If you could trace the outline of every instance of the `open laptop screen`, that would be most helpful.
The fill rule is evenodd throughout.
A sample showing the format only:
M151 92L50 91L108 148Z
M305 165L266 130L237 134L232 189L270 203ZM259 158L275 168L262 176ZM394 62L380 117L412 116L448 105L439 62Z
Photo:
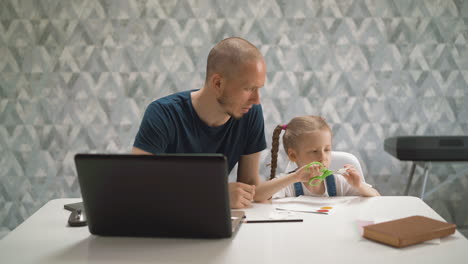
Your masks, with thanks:
M153 156L147 155L95 154L76 154L75 160L85 211L87 217L89 229L92 234L109 236L147 236L180 237L228 237L232 235L231 220L227 182L227 160L222 154L169 154Z

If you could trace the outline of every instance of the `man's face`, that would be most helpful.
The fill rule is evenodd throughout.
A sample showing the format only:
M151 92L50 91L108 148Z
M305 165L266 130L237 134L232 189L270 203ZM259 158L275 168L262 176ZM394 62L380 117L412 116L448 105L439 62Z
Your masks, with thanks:
M239 120L243 115L247 113L254 104L260 104L260 93L259 89L264 86L266 71L266 67L263 59L245 64L241 69L231 76L227 78L223 78L222 87L222 93L217 99L218 102L227 114Z

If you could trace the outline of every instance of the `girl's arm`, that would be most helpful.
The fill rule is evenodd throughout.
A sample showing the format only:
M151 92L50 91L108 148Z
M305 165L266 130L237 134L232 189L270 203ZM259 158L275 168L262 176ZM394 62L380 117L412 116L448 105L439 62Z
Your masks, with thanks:
M361 196L371 197L376 196L380 196L380 193L370 185L362 181L360 175L354 166L348 164L344 166L347 170L347 172L341 175L347 180L350 185L357 189Z
M357 188L356 188L359 192L361 196L369 197L380 196L381 196L379 192L375 189L373 188L369 185L367 183L361 182L360 186Z
M255 202L262 202L271 199L272 196L279 191L288 186L297 182L296 177L297 179L296 173L292 173L283 177L277 178L263 182L256 187L256 189L254 199Z
M320 165L314 165L306 169L304 165L295 172L289 174L283 177L275 178L271 180L266 181L260 184L256 188L254 198L254 202L262 202L270 199L276 193L286 187L297 182L307 182L311 178L316 176L321 175L320 169Z

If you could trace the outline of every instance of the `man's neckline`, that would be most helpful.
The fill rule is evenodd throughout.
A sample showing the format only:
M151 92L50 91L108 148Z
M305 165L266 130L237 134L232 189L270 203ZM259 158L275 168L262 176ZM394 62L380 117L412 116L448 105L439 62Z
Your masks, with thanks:
M190 106L193 110L195 115L199 122L206 126L207 127L212 129L216 129L221 128L228 124L232 119L234 117L230 116L223 124L212 126L206 123L202 118L196 108L193 101L193 96L192 94L196 92L201 92L201 89L194 89L189 91L189 96L188 94Z

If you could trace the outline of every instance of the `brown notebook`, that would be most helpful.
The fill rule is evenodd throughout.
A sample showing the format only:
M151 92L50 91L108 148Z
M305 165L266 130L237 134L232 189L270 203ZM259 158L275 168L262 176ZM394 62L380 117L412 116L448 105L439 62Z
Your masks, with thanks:
M422 216L413 216L399 219L366 226L364 228L363 236L368 239L387 244L399 248L420 243L425 241L450 235L454 233L456 229L456 225L436 220Z

